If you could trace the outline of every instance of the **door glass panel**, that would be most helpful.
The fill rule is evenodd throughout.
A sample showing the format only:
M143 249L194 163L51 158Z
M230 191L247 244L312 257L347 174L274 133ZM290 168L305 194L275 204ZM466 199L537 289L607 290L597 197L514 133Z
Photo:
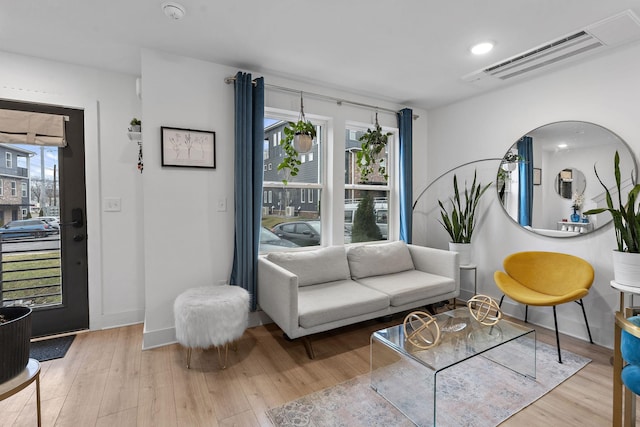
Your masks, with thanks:
M0 166L0 176L3 188L0 197L2 208L0 212L0 240L1 268L0 295L3 305L22 305L34 308L62 304L62 281L60 239L60 223L59 219L60 205L58 148L23 144L1 144L0 149L6 164Z

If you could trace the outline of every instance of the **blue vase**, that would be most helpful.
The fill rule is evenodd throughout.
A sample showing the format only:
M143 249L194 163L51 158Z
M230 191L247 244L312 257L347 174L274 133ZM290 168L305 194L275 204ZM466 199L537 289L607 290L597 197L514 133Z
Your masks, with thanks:
M580 216L574 208L574 210L573 215L572 213L570 217L571 221L572 222L580 222L581 218Z

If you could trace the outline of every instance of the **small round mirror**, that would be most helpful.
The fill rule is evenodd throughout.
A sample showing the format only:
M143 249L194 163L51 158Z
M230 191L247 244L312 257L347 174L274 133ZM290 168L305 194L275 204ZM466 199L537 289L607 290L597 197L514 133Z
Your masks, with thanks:
M586 187L586 177L580 170L573 168L564 168L556 175L555 184L555 190L558 195L564 199L573 199L575 195L580 195L584 194Z

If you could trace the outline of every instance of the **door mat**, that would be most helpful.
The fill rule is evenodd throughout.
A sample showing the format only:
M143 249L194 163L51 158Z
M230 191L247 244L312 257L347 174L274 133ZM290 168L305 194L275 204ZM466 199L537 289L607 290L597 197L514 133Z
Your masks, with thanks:
M30 343L30 352L29 357L37 360L41 362L61 358L65 356L75 337L75 335L69 335L67 336L59 337L33 342Z

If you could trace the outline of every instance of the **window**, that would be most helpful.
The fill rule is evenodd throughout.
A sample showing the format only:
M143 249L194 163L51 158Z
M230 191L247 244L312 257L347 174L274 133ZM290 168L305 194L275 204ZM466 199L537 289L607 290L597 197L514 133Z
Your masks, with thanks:
M27 182L22 182L21 185L21 193L22 197L27 197L28 195L28 191Z
M4 194L4 182L1 178L0 180L0 196L3 196Z
M27 209L24 209L23 207L22 212L22 216L23 220L25 218L27 218L28 214Z
M268 138L264 140L263 147L263 157L265 160L269 158L269 152L270 154L269 145L269 140Z
M11 196L16 196L17 194L17 186L16 181L12 181L10 182L11 190Z
M13 153L7 152L5 154L6 162L6 166L7 168L11 168L13 167L12 154Z
M366 128L348 124L345 141L345 156L344 160L345 172L344 208L345 216L345 242L363 242L389 239L389 212L398 211L392 205L394 191L395 153L397 137L397 129L382 129L393 134L389 137L386 150L381 155L371 174L365 178L358 164L358 155L361 143L353 136L364 134ZM364 222L368 221L375 222L376 227L357 226L359 221ZM378 164L384 167L384 173L379 169ZM389 175L386 180L384 174Z
M281 181L285 178L285 172L278 170L278 166L283 157L283 149L278 150L280 158L273 166L266 169L274 171L264 174L263 190L270 196L263 202L263 213L262 221L265 228L279 227L275 233L280 239L295 243L291 246L279 249L273 249L274 244L270 243L268 247L261 244L260 252L266 252L272 250L289 250L297 246L320 245L322 241L320 233L315 231L309 233L310 222L320 229L321 218L319 197L313 197L313 192L322 193L324 178L324 166L322 157L325 127L322 122L318 123L314 120L317 130L317 135L310 152L301 154L299 158L303 163L298 166L299 171L296 176L288 176L286 188ZM279 144L284 135L283 129L291 121L297 121L298 112L293 112L289 114L278 112L271 112L267 109L265 113L265 121L271 123L266 131L274 134L273 142ZM300 224L300 228L296 231L295 223ZM274 154L272 158L278 157Z
M268 170L271 171L272 169L272 163L269 163L268 166Z

